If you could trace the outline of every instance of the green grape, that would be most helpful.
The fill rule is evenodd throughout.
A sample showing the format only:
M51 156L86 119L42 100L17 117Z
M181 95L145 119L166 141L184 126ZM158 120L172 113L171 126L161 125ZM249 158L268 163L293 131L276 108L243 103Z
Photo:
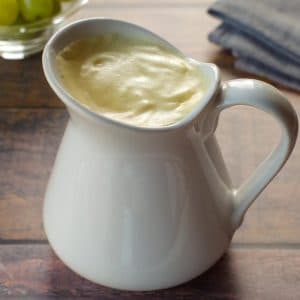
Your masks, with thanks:
M18 0L0 0L0 25L10 25L14 23L17 19L19 11L19 7L17 1Z
M19 0L20 8L21 13L25 21L30 22L51 17L54 13L55 7L53 0Z
M19 14L17 18L14 23L14 25L23 25L25 22L22 16L22 15Z

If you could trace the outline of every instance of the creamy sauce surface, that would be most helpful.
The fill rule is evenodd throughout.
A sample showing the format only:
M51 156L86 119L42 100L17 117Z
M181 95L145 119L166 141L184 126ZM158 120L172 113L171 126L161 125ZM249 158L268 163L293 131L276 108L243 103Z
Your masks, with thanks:
M134 125L145 127L160 127L176 123L190 113L199 102L206 90L206 83L204 77L196 66L174 52L159 45L153 45L141 40L131 40L115 33L76 41L64 48L57 56L56 60L61 79L65 88L76 100L89 109L110 118Z

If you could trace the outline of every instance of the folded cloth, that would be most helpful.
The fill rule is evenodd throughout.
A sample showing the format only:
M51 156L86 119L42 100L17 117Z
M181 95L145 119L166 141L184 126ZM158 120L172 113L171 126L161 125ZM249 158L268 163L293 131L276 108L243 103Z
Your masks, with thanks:
M300 90L300 22L298 21L300 14L300 0L254 0L250 1L238 0L222 0L216 2L209 8L208 12L213 15L223 20L223 24L209 35L210 40L228 49L232 50L233 55L237 57L235 64L236 68L264 76L268 78L296 89Z

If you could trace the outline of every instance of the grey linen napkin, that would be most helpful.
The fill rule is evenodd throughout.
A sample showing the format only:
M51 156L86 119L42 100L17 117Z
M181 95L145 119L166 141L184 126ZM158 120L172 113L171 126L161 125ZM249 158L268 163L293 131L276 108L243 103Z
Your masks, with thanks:
M209 8L208 12L213 15L223 20L223 23L211 33L209 35L209 39L213 42L231 50L234 56L236 56L235 67L255 74L264 76L268 78L298 90L300 90L300 0L254 0L250 1L240 0L222 0L216 2Z

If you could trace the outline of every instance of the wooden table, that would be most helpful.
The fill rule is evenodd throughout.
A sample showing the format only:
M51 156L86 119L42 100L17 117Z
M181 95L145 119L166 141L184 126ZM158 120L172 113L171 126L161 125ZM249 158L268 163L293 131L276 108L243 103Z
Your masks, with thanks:
M228 253L212 268L202 276L184 285L171 289L156 292L140 293L121 292L93 284L77 276L61 263L49 246L42 227L42 203L46 184L53 162L68 116L65 110L45 81L41 66L41 56L37 55L23 61L0 61L0 298L26 296L30 299L42 299L52 296L64 298L83 297L91 297L103 299L290 299L300 299L300 147L298 143L289 161L281 172L261 195L250 209L241 228L237 232ZM221 68L223 80L239 77L252 77L232 69L232 57L207 41L207 33L217 25L218 21L208 16L206 10L211 1L207 0L93 0L74 19L86 16L108 16L138 23L158 33L189 55L201 61L215 62ZM217 134L229 169L234 181L237 185L249 175L280 138L279 126L268 116L253 109L238 107L223 112ZM300 98L298 94L281 88L282 92L288 97L298 112L300 112Z

